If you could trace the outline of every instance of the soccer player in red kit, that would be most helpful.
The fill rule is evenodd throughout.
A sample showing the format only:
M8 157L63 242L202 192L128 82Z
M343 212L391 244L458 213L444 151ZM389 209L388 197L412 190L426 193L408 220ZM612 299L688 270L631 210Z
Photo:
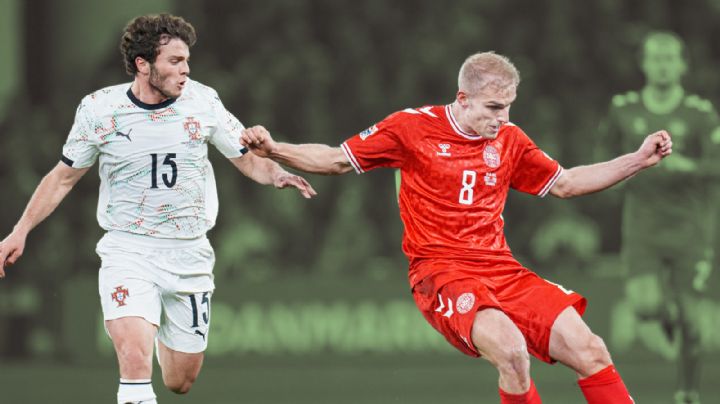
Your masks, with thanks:
M399 199L401 217L405 227L403 249L410 262L409 279L416 304L430 324L454 346L467 355L486 358L499 370L499 391L502 403L541 403L540 397L530 376L529 353L548 363L559 361L577 372L582 391L589 403L605 404L633 402L601 338L593 334L581 318L587 302L582 296L541 278L514 259L504 237L502 213L509 188L541 196L548 194L564 198L600 191L656 164L671 153L672 143L668 132L660 131L647 136L638 150L606 162L566 169L540 150L520 128L509 122L509 109L515 97L520 75L508 59L490 51L469 56L460 70L458 91L454 103L444 106L430 106L400 111L347 140L339 148L316 144L295 145L275 142L265 128L257 126L244 131L240 140L256 154L306 172L324 174L362 173L378 167L400 168L402 177Z

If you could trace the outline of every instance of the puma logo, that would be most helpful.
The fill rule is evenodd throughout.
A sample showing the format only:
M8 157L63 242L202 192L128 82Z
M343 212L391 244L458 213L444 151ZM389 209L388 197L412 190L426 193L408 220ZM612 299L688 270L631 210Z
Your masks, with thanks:
M198 330L195 330L195 334L200 335L203 339L204 341L205 339L205 334Z
M132 130L131 128L126 135L125 133L124 133L120 131L116 131L116 135L118 136L127 138L130 141L132 141L131 137L130 139L130 134Z

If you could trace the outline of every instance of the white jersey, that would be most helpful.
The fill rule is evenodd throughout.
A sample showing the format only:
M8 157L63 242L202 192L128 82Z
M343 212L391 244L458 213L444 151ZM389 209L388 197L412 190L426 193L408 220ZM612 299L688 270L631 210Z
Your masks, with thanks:
M75 169L92 166L99 156L99 173L101 181L97 217L101 228L167 239L193 239L203 236L215 224L218 208L217 192L213 171L209 161L207 144L211 143L227 158L239 157L247 151L238 141L243 126L222 104L215 90L189 79L180 97L150 106L138 100L130 91L131 83L109 87L86 96L77 109L75 121L63 150L62 161Z

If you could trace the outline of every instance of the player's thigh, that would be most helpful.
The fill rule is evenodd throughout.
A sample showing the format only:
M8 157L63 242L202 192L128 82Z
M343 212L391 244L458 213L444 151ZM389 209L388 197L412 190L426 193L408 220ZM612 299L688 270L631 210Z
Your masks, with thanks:
M450 276L430 276L417 283L413 288L413 295L416 305L430 325L443 335L450 344L465 354L474 357L481 356L472 341L472 331L475 315L479 310L491 307L498 308L499 304L487 286L477 279L467 278L456 279ZM451 261L448 265L454 265Z
M496 366L519 355L524 357L527 356L527 348L526 341L522 333L509 317L501 311L495 308L486 308L480 310L476 313L471 332L472 342L480 354Z
M170 293L170 292L163 293L163 316L158 333L158 351L164 382L169 388L179 391L187 391L201 370L209 336L212 290L193 293L179 292Z
M121 374L125 377L147 373L151 368L154 341L161 314L160 292L156 285L139 266L134 265L130 262L126 265L120 266L113 265L104 260L99 273L99 290L106 331L111 339L117 355Z
M551 330L549 345L549 353L552 358L564 364L584 376L588 376L608 365L610 360L607 350L602 340L591 331L574 307L568 307L558 316Z
M143 273L140 269L111 266L103 266L100 271L98 288L100 297L104 320L108 321L128 317L139 317L154 325L159 325L161 316L161 292L157 285L148 273Z
M140 317L157 326L160 322L161 312L161 291L151 257L137 251L130 250L108 238L104 237L98 244L97 252L101 259L102 264L98 274L98 292L100 297L104 320L108 321L126 317Z
M201 370L204 359L204 352L190 353L176 351L167 347L164 343L158 341L158 353L163 375L163 379L169 384L181 385L187 381L193 382Z
M156 332L156 326L141 317L124 317L106 321L105 326L115 349L119 367L120 377L131 379L141 379L148 378L152 373L152 358L154 343Z
M214 255L208 242L195 247L183 250L180 254L176 251L169 251L165 254L158 256L159 266L164 269L160 285L162 290L161 297L163 312L157 340L172 350L183 353L193 354L202 352L206 349L209 337L211 314L211 301L214 288L214 283L211 269L214 262Z
M143 357L150 357L153 351L154 341L157 330L156 326L143 318L134 316L132 317L124 317L105 321L105 327L121 360L121 353L126 353L130 350L141 353Z
M158 335L158 340L171 350L187 354L202 353L206 348L208 343L211 318L211 307L212 289L198 292L165 292L162 296L163 313Z
M558 284L545 280L529 270L525 270L515 276L496 285L496 294L502 306L503 312L508 315L526 339L528 350L533 356L547 363L555 362L549 352L550 333L561 313L571 306L580 313L584 312L587 302L583 296Z

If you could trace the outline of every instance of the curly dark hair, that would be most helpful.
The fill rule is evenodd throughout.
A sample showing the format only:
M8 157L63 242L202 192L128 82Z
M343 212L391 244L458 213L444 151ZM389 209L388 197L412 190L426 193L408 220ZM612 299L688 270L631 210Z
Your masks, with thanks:
M148 15L137 17L128 23L121 38L120 47L124 62L126 72L133 77L138 71L135 62L136 57L140 57L151 63L155 62L160 46L166 44L174 38L179 38L190 47L194 45L197 39L194 27L181 17L166 14Z

